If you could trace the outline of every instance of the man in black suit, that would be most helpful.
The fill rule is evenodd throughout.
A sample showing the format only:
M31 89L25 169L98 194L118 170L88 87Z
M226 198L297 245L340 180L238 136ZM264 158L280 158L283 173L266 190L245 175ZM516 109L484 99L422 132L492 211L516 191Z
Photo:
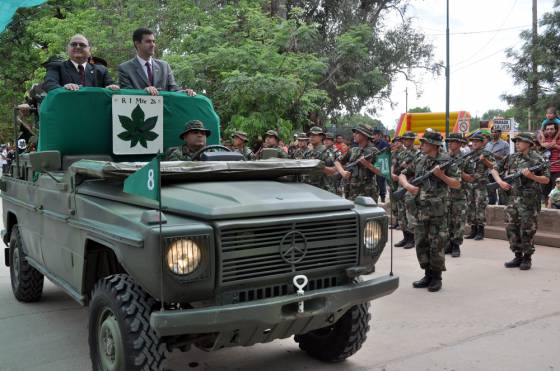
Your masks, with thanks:
M82 35L75 35L70 40L67 49L70 59L61 63L52 65L48 67L44 81L43 87L46 92L61 87L72 91L79 90L80 86L87 87L106 87L115 90L119 90L118 86L114 84L106 68L98 63L96 65L88 63L91 48L88 40Z
M158 95L158 90L169 91L183 91L192 96L197 94L193 90L189 89L182 90L176 83L173 73L168 63L162 60L153 58L155 51L155 39L152 31L145 28L139 28L133 32L133 41L137 54L134 58L119 65L118 69L119 73L119 83L122 89L143 89L152 95Z

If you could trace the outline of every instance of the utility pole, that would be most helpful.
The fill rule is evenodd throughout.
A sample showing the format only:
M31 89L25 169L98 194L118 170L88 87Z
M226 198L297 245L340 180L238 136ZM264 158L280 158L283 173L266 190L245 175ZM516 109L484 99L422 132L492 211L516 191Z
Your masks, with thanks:
M532 46L531 50L532 62L532 75L530 83L530 103L529 110L528 127L528 131L531 131L532 125L532 118L536 117L535 107L538 99L538 78L537 73L538 73L536 57L536 49L538 33L537 12L537 0L532 0Z
M445 3L447 4L446 19L446 65L445 69L446 75L446 111L445 134L447 138L449 134L450 118L449 106L450 94L450 45L449 22L449 0Z
M408 90L406 86L405 89L405 113L408 113Z

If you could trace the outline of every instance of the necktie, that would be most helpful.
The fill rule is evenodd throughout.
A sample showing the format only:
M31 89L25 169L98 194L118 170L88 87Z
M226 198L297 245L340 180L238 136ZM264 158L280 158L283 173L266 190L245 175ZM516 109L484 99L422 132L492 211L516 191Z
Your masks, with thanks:
M80 85L85 86L85 73L83 65L79 64L81 65L78 65L78 69L80 76Z
M146 62L145 65L147 69L147 72L149 84L151 86L153 86L153 76L151 67L149 62Z

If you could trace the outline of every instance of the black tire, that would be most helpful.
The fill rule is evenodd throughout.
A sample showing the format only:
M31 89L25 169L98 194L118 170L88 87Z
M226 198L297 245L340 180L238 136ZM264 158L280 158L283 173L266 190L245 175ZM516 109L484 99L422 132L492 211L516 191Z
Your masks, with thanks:
M165 349L164 345L149 324L150 314L155 308L155 300L145 292L128 276L124 274L118 274L101 279L96 285L92 293L89 318L89 340L90 354L94 371L119 370L126 371L145 370L160 370L165 357Z
M14 225L11 232L11 236L9 245L10 251L10 274L12 290L15 297L18 301L25 302L36 302L40 300L43 292L44 276L27 262L22 246L23 245L18 226Z
M369 323L371 316L369 313L369 303L363 303L352 307L335 323L331 326L312 331L303 335L296 335L294 339L299 345L300 349L304 351L312 357L325 362L339 362L343 361L358 351L367 338L367 334L370 328Z

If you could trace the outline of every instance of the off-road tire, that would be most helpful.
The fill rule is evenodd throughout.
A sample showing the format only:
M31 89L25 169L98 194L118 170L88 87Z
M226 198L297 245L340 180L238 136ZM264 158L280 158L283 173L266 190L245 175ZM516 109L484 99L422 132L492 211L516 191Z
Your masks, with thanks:
M23 245L18 226L14 225L11 232L11 236L9 245L10 251L10 274L12 290L15 297L18 301L25 302L36 302L40 300L43 292L44 276L27 262L23 249Z
M369 323L371 316L369 312L370 302L352 306L337 322L330 326L321 329L315 330L303 335L296 335L295 340L299 345L300 349L306 352L312 357L325 362L340 362L351 356L359 350L367 338L367 334L370 328Z
M105 371L101 357L107 357L100 354L100 344L103 344L99 340L101 316L105 313L112 313L114 323L118 323L118 328L122 342L122 364L119 369L123 371L150 370L161 370L165 356L165 346L150 325L149 321L151 312L156 309L155 300L151 297L126 274L118 274L101 279L94 287L90 303L89 324L89 340L90 354L94 371Z

